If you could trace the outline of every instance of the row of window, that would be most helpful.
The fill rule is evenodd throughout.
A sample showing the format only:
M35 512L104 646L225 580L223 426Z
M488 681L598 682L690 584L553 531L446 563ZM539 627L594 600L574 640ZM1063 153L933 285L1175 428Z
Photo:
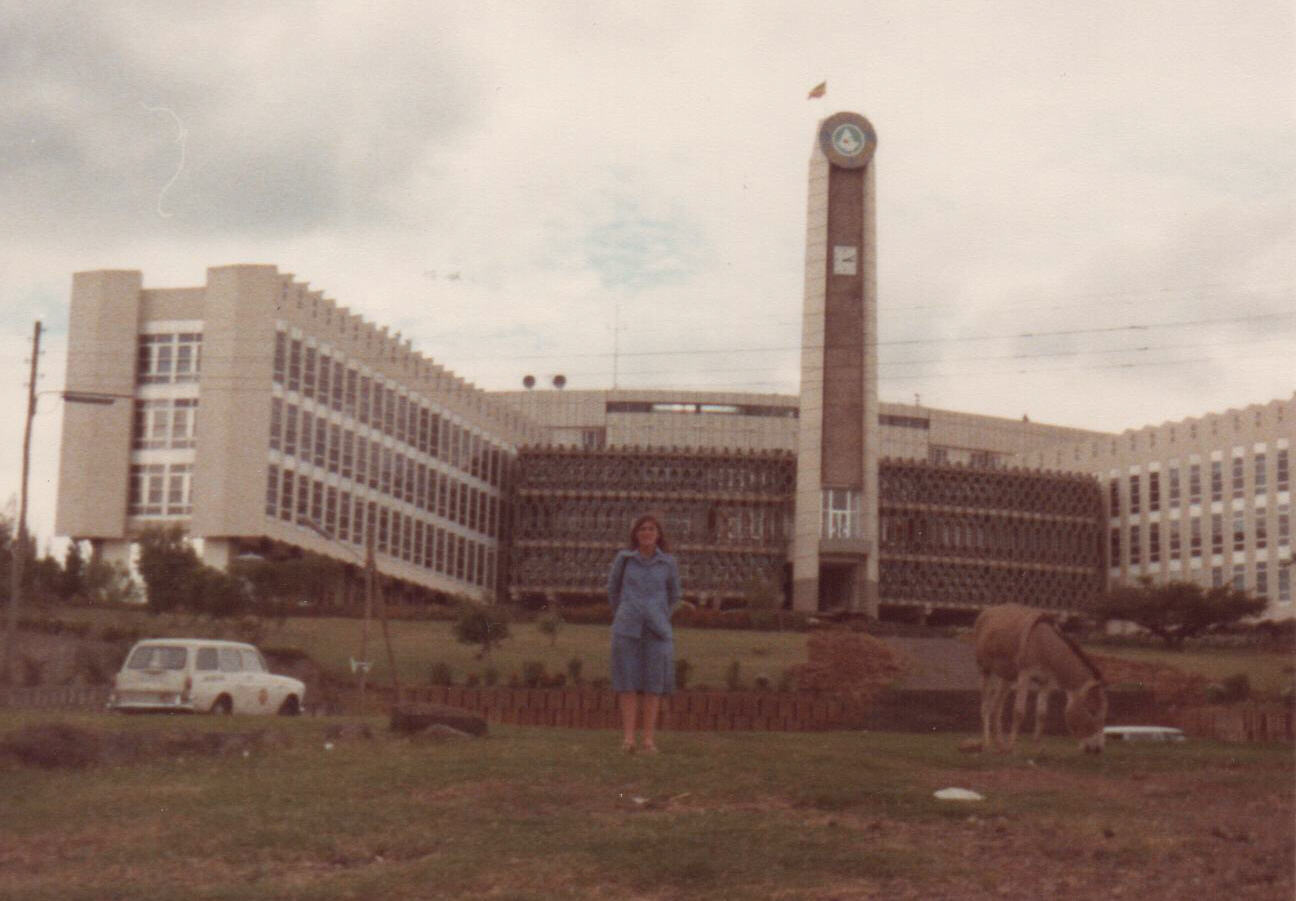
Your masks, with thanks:
M411 504L420 510L449 519L472 530L494 535L498 532L500 499L495 495L464 482L423 462L417 462L399 451L305 412L300 417L301 433L297 434L297 414L289 403L286 417L275 415L281 401L273 399L270 447L282 451L286 457L295 456L303 462L353 483L352 488L368 487L396 500Z
M198 398L166 398L135 401L132 441L135 450L157 449L194 448L196 441L196 416L198 404Z
M186 516L192 513L191 489L192 475L192 465L188 463L133 464L130 468L128 491L128 514L134 516Z
M352 419L362 426L367 426L428 457L439 458L496 487L500 487L503 474L503 451L416 398L400 393L376 376L367 375L338 356L289 336L282 330L276 332L272 380L287 391L298 394L301 400L314 403L288 404L286 415L291 418L293 409L323 419L331 411Z
M1100 534L1088 524L973 517L948 514L921 513L901 515L883 514L879 522L882 551L893 554L918 554L942 556L986 556L1000 559L1045 561L1080 566L1097 567L1100 550Z
M1279 603L1288 604L1292 602L1292 583L1291 568L1287 566L1278 566L1276 573L1276 599ZM1260 597L1269 597L1270 590L1268 569L1266 561L1257 561L1255 568L1254 594ZM1247 591L1247 570L1244 564L1235 564L1232 569L1231 586L1238 591ZM1224 569L1220 567L1211 567L1211 585L1216 588L1224 586Z
M1145 549L1142 539L1144 531L1139 523L1128 526L1129 565L1141 565L1145 555L1148 563L1155 564L1161 562L1163 531L1167 535L1166 549L1171 560L1182 560L1182 523L1173 520L1164 531L1159 523L1149 523L1146 530L1147 542ZM1246 551L1248 537L1254 549L1260 551L1267 549L1269 540L1267 518L1264 508L1258 508L1253 519L1253 528L1248 536L1247 519L1240 511L1233 514L1231 525L1231 547L1234 552ZM1224 530L1223 514L1212 514L1210 518L1209 539L1211 554L1224 554L1227 535ZM1291 544L1289 506L1284 504L1278 508L1276 519L1276 543L1280 548ZM1196 558L1202 556L1203 546L1202 518L1194 518L1189 521L1188 538L1189 557ZM1110 531L1110 553L1113 566L1119 565L1121 557L1121 528L1113 527Z
M373 529L375 551L474 585L487 586L494 583L497 550L484 542L452 531L315 479L271 465L268 470L265 503L265 515L308 527L310 523L317 523L340 541L363 546L367 529Z
M143 334L138 337L136 380L138 384L163 384L193 382L197 381L200 367L202 337L201 333L179 333L175 334Z
M1147 473L1145 497L1142 490L1144 482L1141 474L1136 473L1128 475L1128 514L1133 515L1141 514L1145 498L1149 513L1162 510L1162 474L1159 470ZM1253 492L1254 496L1264 496L1269 490L1267 454L1261 450L1252 454ZM1240 455L1231 458L1229 487L1231 498L1237 500L1245 498L1245 457ZM1193 463L1188 466L1186 491L1189 505L1199 505L1203 499L1203 473L1201 464ZM1276 451L1274 471L1274 489L1278 492L1290 491L1289 457L1287 448L1281 448ZM1181 505L1182 491L1181 472L1178 466L1172 465L1166 471L1165 485L1169 509L1178 509ZM1224 462L1210 461L1209 476L1209 497L1212 502L1223 501L1225 494ZM1118 516L1121 508L1119 479L1112 478L1109 483L1109 501L1111 516Z

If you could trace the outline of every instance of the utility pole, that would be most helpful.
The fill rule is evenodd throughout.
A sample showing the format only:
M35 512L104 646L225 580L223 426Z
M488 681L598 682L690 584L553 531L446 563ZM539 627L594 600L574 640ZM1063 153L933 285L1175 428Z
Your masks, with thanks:
M366 605L362 636L362 648L361 653L364 660L361 671L360 692L361 715L364 713L365 687L365 678L369 668L367 648L370 620L374 606L377 606L393 681L396 705L402 702L402 689L394 655L386 613L385 600L382 593L381 577L377 570L374 545L374 524L371 520L367 525L366 552Z
M27 537L26 520L28 501L28 484L30 461L31 428L36 408L36 386L42 326L38 319L34 326L27 409L25 422L21 474L20 501L18 520L11 547L11 590L6 622L5 641L5 669L3 675L8 684L17 684L16 632L21 602L21 593L27 549Z
M375 524L371 515L366 523L365 593L365 607L362 630L361 659L358 664L359 670L359 703L361 716L365 715L365 695L367 676L370 665L368 654L368 644L370 620L375 598L377 578L377 571L375 555Z

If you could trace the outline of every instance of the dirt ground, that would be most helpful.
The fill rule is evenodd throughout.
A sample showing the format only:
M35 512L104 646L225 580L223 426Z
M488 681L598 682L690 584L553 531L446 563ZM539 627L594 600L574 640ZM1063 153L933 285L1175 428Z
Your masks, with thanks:
M1276 785L1270 795L1240 804L1226 785L1205 783L1198 773L1139 775L1125 785L1095 777L1090 788L1097 793L1145 799L1147 812L1146 832L1125 836L1100 819L1042 821L1034 816L1027 822L978 814L970 807L967 817L938 824L860 817L849 812L825 814L815 818L820 824L858 830L887 844L935 854L950 867L980 874L970 881L963 876L915 882L909 878L839 885L810 897L826 899L1007 899L1013 901L1128 898L1143 901L1228 898L1287 901L1296 896L1294 856L1296 852L1296 813L1292 784ZM1041 770L1033 774L1010 771L986 772L974 778L974 789L987 795L1046 791L1060 780L1074 780L1075 776ZM949 785L967 785L968 773L950 773Z

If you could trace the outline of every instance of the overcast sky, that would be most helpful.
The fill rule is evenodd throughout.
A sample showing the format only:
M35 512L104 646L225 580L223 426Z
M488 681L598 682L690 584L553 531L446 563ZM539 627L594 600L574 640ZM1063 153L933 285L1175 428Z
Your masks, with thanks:
M865 113L877 129L881 398L1112 431L1290 396L1296 385L1296 253L1292 146L1296 146L1296 31L1291 0L1232 2L694 2L35 3L0 0L0 404L0 477L5 498L16 494L31 324L44 322L40 390L62 386L71 272L100 268L142 269L146 287L202 285L208 265L273 263L371 320L400 331L421 351L484 389L516 388L528 372L544 383L560 372L576 388L693 386L794 394L798 389L807 166L818 120L841 109ZM60 401L43 398L34 435L32 530L44 540L52 530ZM808 101L807 91L826 79L826 97Z

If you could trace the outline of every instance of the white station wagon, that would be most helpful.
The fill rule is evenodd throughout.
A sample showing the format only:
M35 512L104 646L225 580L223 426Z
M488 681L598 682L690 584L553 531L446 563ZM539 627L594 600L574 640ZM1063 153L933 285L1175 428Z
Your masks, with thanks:
M259 650L250 644L226 641L195 639L147 639L135 643L117 677L108 704L110 710L125 712L205 712L228 715L232 713L298 715L303 707L305 687L303 682L291 677L271 674Z

